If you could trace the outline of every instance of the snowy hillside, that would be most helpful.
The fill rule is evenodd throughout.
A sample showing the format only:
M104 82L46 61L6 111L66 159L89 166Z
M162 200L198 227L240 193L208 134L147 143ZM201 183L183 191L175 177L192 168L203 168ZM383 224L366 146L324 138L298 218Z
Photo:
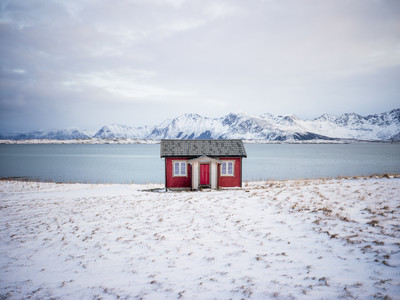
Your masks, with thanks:
M398 141L400 132L400 109L396 109L389 112L371 115L365 117L354 113L348 113L338 116L325 114L313 120L303 120L293 115L277 116L267 113L257 116L253 116L240 113L236 114L232 113L219 118L210 118L201 116L197 114L185 114L171 120L166 120L154 127L132 127L124 125L115 124L104 126L93 135L77 129L71 130L35 131L29 133L0 136L1 139L54 139L58 140L69 139L98 138L113 138L149 140L172 139L229 139L233 138L249 140L278 141L324 140L341 139L371 140L390 141L388 140Z

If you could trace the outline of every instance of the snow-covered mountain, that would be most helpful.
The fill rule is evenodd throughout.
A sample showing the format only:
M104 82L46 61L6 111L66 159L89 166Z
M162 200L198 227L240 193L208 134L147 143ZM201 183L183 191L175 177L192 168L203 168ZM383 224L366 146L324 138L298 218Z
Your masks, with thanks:
M349 113L338 116L322 115L322 116L311 121L303 121L299 120L298 124L307 130L323 135L328 135L334 138L345 138L365 140L390 140L400 133L400 109L396 109L389 112L371 115L364 117L354 113Z
M332 139L384 140L397 140L400 132L400 109L396 109L386 113L371 115L364 117L353 113L349 114L344 114L339 116L323 115L313 120L302 120L293 115L291 116L277 116L267 113L260 116L252 116L244 114L229 114L220 118L212 118L202 117L196 114L185 114L174 119L168 123L163 122L163 126L158 126L154 127L150 135L140 138L159 139L165 138L194 139L206 138L223 139L232 138L262 140L277 141L295 140Z
M219 119L210 118L201 116L197 114L184 114L172 120L168 123L164 122L154 128L151 133L147 138L152 139L174 138L181 139L204 139L215 138L213 139L224 138L220 136L225 132L227 128L223 126Z
M400 131L400 108L388 112L366 116L362 116L354 113L349 113L338 116L325 114L313 120L303 120L293 115L277 116L268 113L258 116L254 116L238 113L232 113L219 118L213 118L203 117L197 114L185 114L171 120L166 120L154 127L131 127L124 125L113 124L108 126L104 126L94 134L88 134L87 132L76 129L43 131L37 131L13 135L4 135L0 138L17 139L78 139L94 137L101 138L150 139L156 140L163 139L228 139L232 138L252 140L284 141L293 140L309 140L320 139L324 140L339 139L374 140L386 141L390 140L399 141Z
M230 114L222 118L223 125L227 126L227 131L221 138L237 138L261 140L280 141L293 140L330 139L328 136L324 136L310 132L294 124L291 116L275 116L270 114L266 114L257 117L241 114Z
M15 140L36 139L42 139L63 140L80 139L84 139L91 138L92 134L84 130L74 128L72 129L60 129L42 130L32 131L24 133L6 134L0 135L0 139L11 139Z
M114 124L108 126L104 126L96 133L95 133L93 137L100 138L140 138L147 137L151 132L151 128L147 127L148 126L140 127L132 127L124 125Z

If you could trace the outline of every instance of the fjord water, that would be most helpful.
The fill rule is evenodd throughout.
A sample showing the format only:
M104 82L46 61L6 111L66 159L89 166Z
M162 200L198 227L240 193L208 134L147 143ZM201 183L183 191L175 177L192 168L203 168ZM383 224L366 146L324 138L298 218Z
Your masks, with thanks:
M44 181L67 182L100 183L163 183L165 178L164 160L159 157L160 144L133 144L129 145L109 144L86 145L82 144L37 144L35 145L0 145L0 177L20 177ZM400 174L400 144L380 143L353 143L349 144L245 144L248 157L243 162L243 180L294 179L347 176L357 176L390 173Z

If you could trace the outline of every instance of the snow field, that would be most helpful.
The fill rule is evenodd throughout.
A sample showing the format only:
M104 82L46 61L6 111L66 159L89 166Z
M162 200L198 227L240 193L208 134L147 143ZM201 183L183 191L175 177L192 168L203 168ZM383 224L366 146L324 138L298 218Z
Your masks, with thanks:
M241 189L192 192L162 192L161 185L119 185L65 184L7 181L0 181L0 298L60 298L64 299L93 298L115 299L119 298L144 299L256 299L375 298L400 299L400 178L362 178L358 179L312 180L249 182Z

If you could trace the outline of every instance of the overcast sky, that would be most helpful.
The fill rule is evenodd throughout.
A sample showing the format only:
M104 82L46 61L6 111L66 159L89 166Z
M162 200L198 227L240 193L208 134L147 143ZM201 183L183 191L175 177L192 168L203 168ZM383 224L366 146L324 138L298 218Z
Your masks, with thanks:
M310 120L324 113L336 114L355 112L364 115L387 111L400 107L400 1L360 0L247 0L117 0L64 0L0 0L0 133L43 129L77 127L95 130L101 126L116 123L134 126L155 125L166 119L190 112L211 117L217 117L236 112L258 115L268 112L279 115L294 114Z

